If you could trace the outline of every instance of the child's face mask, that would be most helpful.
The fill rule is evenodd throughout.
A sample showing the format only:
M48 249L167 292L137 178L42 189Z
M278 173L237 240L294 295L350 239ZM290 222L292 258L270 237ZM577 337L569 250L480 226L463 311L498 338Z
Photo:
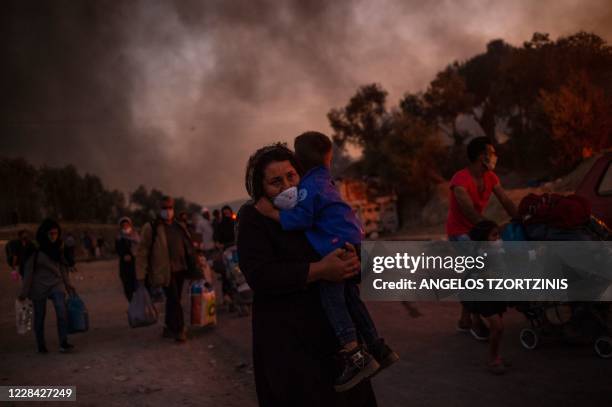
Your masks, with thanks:
M283 191L279 194L273 199L273 203L278 209L283 210L291 209L297 204L298 200L298 190L296 186L293 186Z

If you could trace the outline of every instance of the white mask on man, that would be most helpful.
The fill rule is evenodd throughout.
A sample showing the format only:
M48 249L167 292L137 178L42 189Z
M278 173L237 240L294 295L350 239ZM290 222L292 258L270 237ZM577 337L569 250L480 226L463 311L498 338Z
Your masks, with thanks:
M298 202L298 190L296 186L293 186L283 191L279 194L273 199L273 204L279 209L283 210L292 209Z
M174 209L162 209L160 214L162 219L164 220L168 220L173 219L174 215Z
M495 168L498 160L496 156L486 156L483 163L488 170L490 171L494 171Z

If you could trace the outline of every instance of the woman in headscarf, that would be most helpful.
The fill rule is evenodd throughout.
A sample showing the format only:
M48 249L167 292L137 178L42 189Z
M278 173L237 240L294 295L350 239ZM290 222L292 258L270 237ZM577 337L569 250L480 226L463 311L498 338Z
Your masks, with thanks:
M34 320L34 330L39 353L48 353L45 340L44 330L47 300L51 300L55 308L60 348L60 352L70 352L75 347L68 343L67 337L68 333L68 322L66 306L66 292L74 290L69 282L68 269L63 253L61 234L61 229L58 223L50 219L45 219L38 228L36 238L38 249L25 263L24 280L20 299L30 298L33 302Z
M246 189L253 200L242 207L239 213L237 242L240 268L254 292L252 315L254 371L259 406L318 406L346 406L357 407L376 406L376 399L369 380L365 380L346 392L338 393L334 391L334 382L338 369L333 358L338 344L321 304L318 286L320 280L338 281L355 276L360 263L355 253L345 256L340 248L321 259L302 231L284 231L278 223L260 213L262 200L272 200L283 191L299 184L298 166L291 150L280 143L259 149L249 160L246 173Z
M119 259L119 274L125 296L130 303L136 287L135 260L134 253L140 241L140 238L137 232L133 227L130 217L122 217L119 221L119 225L120 229L115 242L115 246Z

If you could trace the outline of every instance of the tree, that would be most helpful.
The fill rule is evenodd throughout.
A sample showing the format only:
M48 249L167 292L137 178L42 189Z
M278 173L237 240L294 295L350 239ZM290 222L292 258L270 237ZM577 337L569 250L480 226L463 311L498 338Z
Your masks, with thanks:
M440 174L440 162L444 161L446 153L439 139L436 135L437 131L434 125L427 124L423 119L397 111L393 115L393 125L388 137L383 141L381 150L386 158L381 164L381 175L388 180L392 180L392 184L402 198L409 197L415 203L421 204L425 202L434 185L442 181Z
M444 151L438 138L436 125L427 123L425 103L420 95L406 94L400 105L402 109L387 110L385 105L387 92L378 85L373 84L361 87L344 108L332 110L329 114L330 123L334 131L333 138L341 147L347 142L351 142L362 147L363 153L355 167L365 176L377 176L384 185L393 187L400 194L400 198L410 198L411 202L421 203L433 185L440 180L438 166Z
M554 153L552 157L553 163L561 170L569 170L579 163L581 159L588 156L593 152L600 151L607 147L612 146L612 100L611 95L606 96L603 90L593 84L587 72L581 71L571 76L565 85L555 92L540 91L540 100L549 122L551 138L554 142Z
M384 162L384 156L381 150L381 144L383 140L390 132L390 116L386 109L386 101L387 93L379 84L371 84L360 87L344 108L333 109L327 114L331 126L334 131L332 138L339 147L344 147L346 143L352 143L362 148L362 156L361 165L364 171L371 175L379 175L381 162Z
M16 159L0 158L0 178L2 181L2 188L0 188L0 225L9 224L15 220L18 222L38 222L41 217L42 200L40 192L37 186L38 170L21 158Z
M457 145L463 144L465 135L457 130L456 123L457 117L461 114L468 114L472 112L474 105L474 97L467 90L465 80L459 71L459 63L454 63L441 72L438 73L436 77L431 83L427 91L424 95L424 100L429 111L429 116L433 118L439 126L453 141Z
M154 219L159 209L159 203L164 194L160 191L154 188L149 192L144 185L140 185L130 196L130 202L133 210L132 213L133 221L138 224L144 224Z

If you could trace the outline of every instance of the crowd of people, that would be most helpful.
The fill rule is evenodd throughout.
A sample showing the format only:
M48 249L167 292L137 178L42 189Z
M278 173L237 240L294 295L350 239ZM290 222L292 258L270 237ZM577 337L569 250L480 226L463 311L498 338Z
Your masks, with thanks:
M161 289L165 298L165 324L162 335L183 342L187 339L181 301L184 282L191 264L198 261L198 254L213 259L218 259L222 250L234 244L235 215L231 207L225 205L221 211L213 211L213 220L207 209L200 213L174 215L174 199L166 196L161 199L158 217L142 227L139 233L129 217L123 217L118 221L119 228L115 242L115 251L118 257L119 267L118 273L126 300L130 302L138 286L142 284L152 293ZM46 301L51 300L55 310L61 352L70 352L74 347L67 342L67 325L66 296L74 290L69 278L76 270L76 239L69 232L64 238L60 225L52 219L45 219L38 227L34 241L27 230L19 230L17 239L9 241L6 246L6 256L12 279L23 284L18 297L21 301L29 297L33 305L34 330L39 354L48 352L44 337L44 324L46 313ZM82 235L81 244L87 259L100 257L99 249L105 245L103 237L93 239L94 234L88 231ZM215 268L223 281L227 280L223 261L216 261ZM228 294L226 302L232 301Z
M364 237L363 228L350 206L342 199L331 177L332 144L328 137L318 132L308 132L296 137L293 151L283 144L273 144L259 149L248 160L244 184L251 199L236 215L229 206L211 212L175 214L174 200L166 195L161 199L157 218L141 226L139 233L129 217L120 218L115 247L119 260L119 275L126 300L130 302L137 287L143 285L150 289L162 288L165 299L165 318L162 336L184 343L187 339L182 302L183 285L189 278L194 257L200 255L210 260L221 277L224 295L230 290L220 253L237 244L239 265L254 293L252 314L253 352L256 388L260 404L268 406L329 405L374 406L377 401L369 380L372 376L396 362L399 357L383 339L359 294L360 244ZM61 352L69 352L74 347L67 341L65 297L72 289L69 270L74 266L76 241L70 234L63 240L59 223L47 218L38 228L35 244L31 242L27 231L20 232L18 239L9 243L7 254L14 278L23 280L20 299L31 298L34 306L34 330L39 352L47 353L44 335L46 301L51 300L56 311ZM517 217L517 209L505 193L495 172L497 157L493 144L484 136L468 143L467 153L470 164L452 176L449 193L450 201L446 230L449 241L481 240L492 241L499 239L499 226L482 215L491 195L495 195L510 217ZM500 355L505 305L493 302L463 302L457 328L479 340L489 340L488 370L496 374L504 373L509 364ZM81 241L89 254L95 256L95 247L104 247L87 233Z

